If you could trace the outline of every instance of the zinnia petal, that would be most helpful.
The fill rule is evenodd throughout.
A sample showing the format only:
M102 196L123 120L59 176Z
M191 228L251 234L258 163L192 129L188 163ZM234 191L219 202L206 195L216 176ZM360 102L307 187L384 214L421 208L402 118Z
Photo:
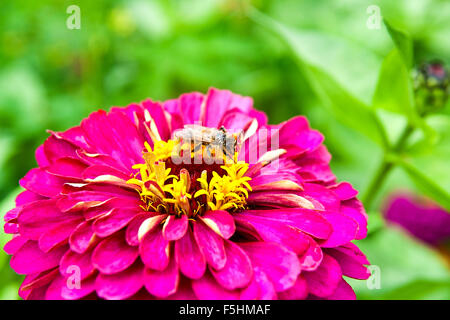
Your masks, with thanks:
M67 250L67 247L65 246L58 247L47 252L46 253L40 250L36 241L28 241L18 250L12 258L10 262L11 267L19 274L28 274L40 272L50 269L54 267L58 266L60 260L63 255Z
M112 274L120 272L126 269L133 264L139 255L138 248L128 245L125 240L124 234L119 233L100 242L95 249L92 255L92 262L96 269L97 269L104 274ZM119 256L116 255L117 252L121 252Z
M192 231L188 229L184 237L179 240L175 242L175 254L177 263L180 270L183 274L189 278L193 279L197 279L201 277L204 273L206 269L206 262L204 257L199 248L195 239Z
M145 235L140 243L139 250L141 258L143 262L147 267L152 269L162 271L169 265L170 249L169 242L163 237L161 229L159 228L151 232L149 232Z
M193 230L194 234L197 244L199 248L206 260L214 269L218 270L222 269L225 265L226 261L226 255L225 251L224 242L222 238L216 233L212 231L209 227L205 225L201 222L195 222Z
M217 271L213 269L211 271L218 283L226 289L231 290L244 287L251 281L253 274L253 268L250 259L243 249L242 249L236 244L230 241L225 241L225 247L227 259L225 265L222 269Z
M235 225L233 217L229 213L225 211L221 211L210 211L204 214L201 220L207 225L215 232L225 239L229 239L234 233L235 229Z
M143 279L146 289L152 294L157 297L161 298L165 298L172 294L176 293L180 277L178 269L177 264L174 258L172 258L171 261L165 270L161 271L157 271L149 268L145 268Z
M180 239L185 235L188 228L188 219L186 215L182 215L179 219L174 216L169 216L166 221L164 225L162 230L164 238L169 241L172 241Z
M198 299L203 300L238 300L240 295L238 290L228 290L223 286L218 283L211 275L207 274L205 276L199 279L192 282L192 287Z
M280 245L272 243L250 242L240 244L250 258L253 264L262 270L272 282L276 291L283 291L288 289L294 285L298 276L301 271L298 259L294 252L291 251Z
M143 265L137 261L133 266L121 272L110 275L100 274L96 279L95 285L97 293L99 296L105 299L116 300L120 300L125 299L130 297L140 290L143 286Z
M342 272L340 267L337 261L329 256L328 255L324 255L322 262L318 268L313 272L304 272L303 274L307 282L310 293L316 296L321 297L325 297L329 296L334 293L338 286L342 278Z

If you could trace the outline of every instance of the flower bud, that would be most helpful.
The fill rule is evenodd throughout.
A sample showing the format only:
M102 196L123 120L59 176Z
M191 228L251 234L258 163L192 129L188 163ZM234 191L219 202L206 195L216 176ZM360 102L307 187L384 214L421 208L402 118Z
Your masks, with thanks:
M434 60L433 62L425 63L415 70L413 75L414 81L414 88L416 105L418 109L419 113L423 114L437 111L444 107L448 99L450 88L449 84L450 80L450 75L443 63Z

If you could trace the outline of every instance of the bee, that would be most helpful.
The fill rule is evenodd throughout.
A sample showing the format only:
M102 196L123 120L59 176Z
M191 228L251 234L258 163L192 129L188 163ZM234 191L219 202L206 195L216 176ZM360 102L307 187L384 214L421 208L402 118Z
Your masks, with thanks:
M174 132L174 138L180 140L184 143L191 143L191 151L196 152L205 150L208 157L212 158L213 149L214 151L214 157L225 155L229 159L233 159L235 153L239 151L243 136L242 132L236 133L229 133L222 125L219 129L204 127L200 125L185 125L183 129L178 130Z

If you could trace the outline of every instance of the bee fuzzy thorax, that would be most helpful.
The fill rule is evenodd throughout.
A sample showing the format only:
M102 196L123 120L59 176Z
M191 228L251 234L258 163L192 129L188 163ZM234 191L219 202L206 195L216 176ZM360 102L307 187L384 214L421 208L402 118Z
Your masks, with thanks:
M217 210L238 211L246 208L246 199L251 188L248 182L252 179L245 175L249 167L247 163L237 160L241 133L228 133L225 128L214 129L195 125L188 125L173 134L173 139L166 141L156 141L152 148L148 143L144 143L146 149L143 153L144 163L132 166L137 171L127 183L137 186L142 200L144 209L148 211L171 214L179 216L185 213L190 219L209 210Z
M222 126L220 129L204 127L199 125L185 125L183 129L178 130L173 134L173 138L179 142L178 154L173 155L175 156L184 157L184 161L186 164L186 160L195 159L198 164L199 159L209 164L213 161L217 163L223 163L223 161L228 161L234 157L239 151L242 140L242 133L230 133ZM186 157L184 152L190 152L190 155Z

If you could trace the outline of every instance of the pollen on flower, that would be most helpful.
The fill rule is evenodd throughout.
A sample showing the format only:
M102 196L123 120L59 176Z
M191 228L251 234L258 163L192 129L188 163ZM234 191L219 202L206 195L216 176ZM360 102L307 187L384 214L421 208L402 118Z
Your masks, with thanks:
M203 171L201 178L197 179L200 183L201 189L195 193L194 198L206 196L208 209L213 210L220 210L241 209L245 208L246 200L248 197L248 190L251 191L251 187L247 182L252 179L244 175L248 169L248 164L243 162L238 162L227 166L225 165L220 167L227 173L221 177L217 172L212 172L212 177L208 183L207 171Z
M216 162L212 164L203 163L177 164L172 160L177 151L187 149L179 140L173 140L163 141L159 140L154 143L153 149L149 144L145 143L146 152L142 152L145 163L133 165L133 169L137 170L136 174L126 183L138 186L141 198L144 203L144 210L170 214L178 216L184 214L191 218L210 210L219 210L236 211L246 208L248 193L252 189L248 182L252 179L246 175L249 165L242 161L237 161L237 151L231 159L224 159L221 165ZM191 159L195 158L195 153L188 150Z

